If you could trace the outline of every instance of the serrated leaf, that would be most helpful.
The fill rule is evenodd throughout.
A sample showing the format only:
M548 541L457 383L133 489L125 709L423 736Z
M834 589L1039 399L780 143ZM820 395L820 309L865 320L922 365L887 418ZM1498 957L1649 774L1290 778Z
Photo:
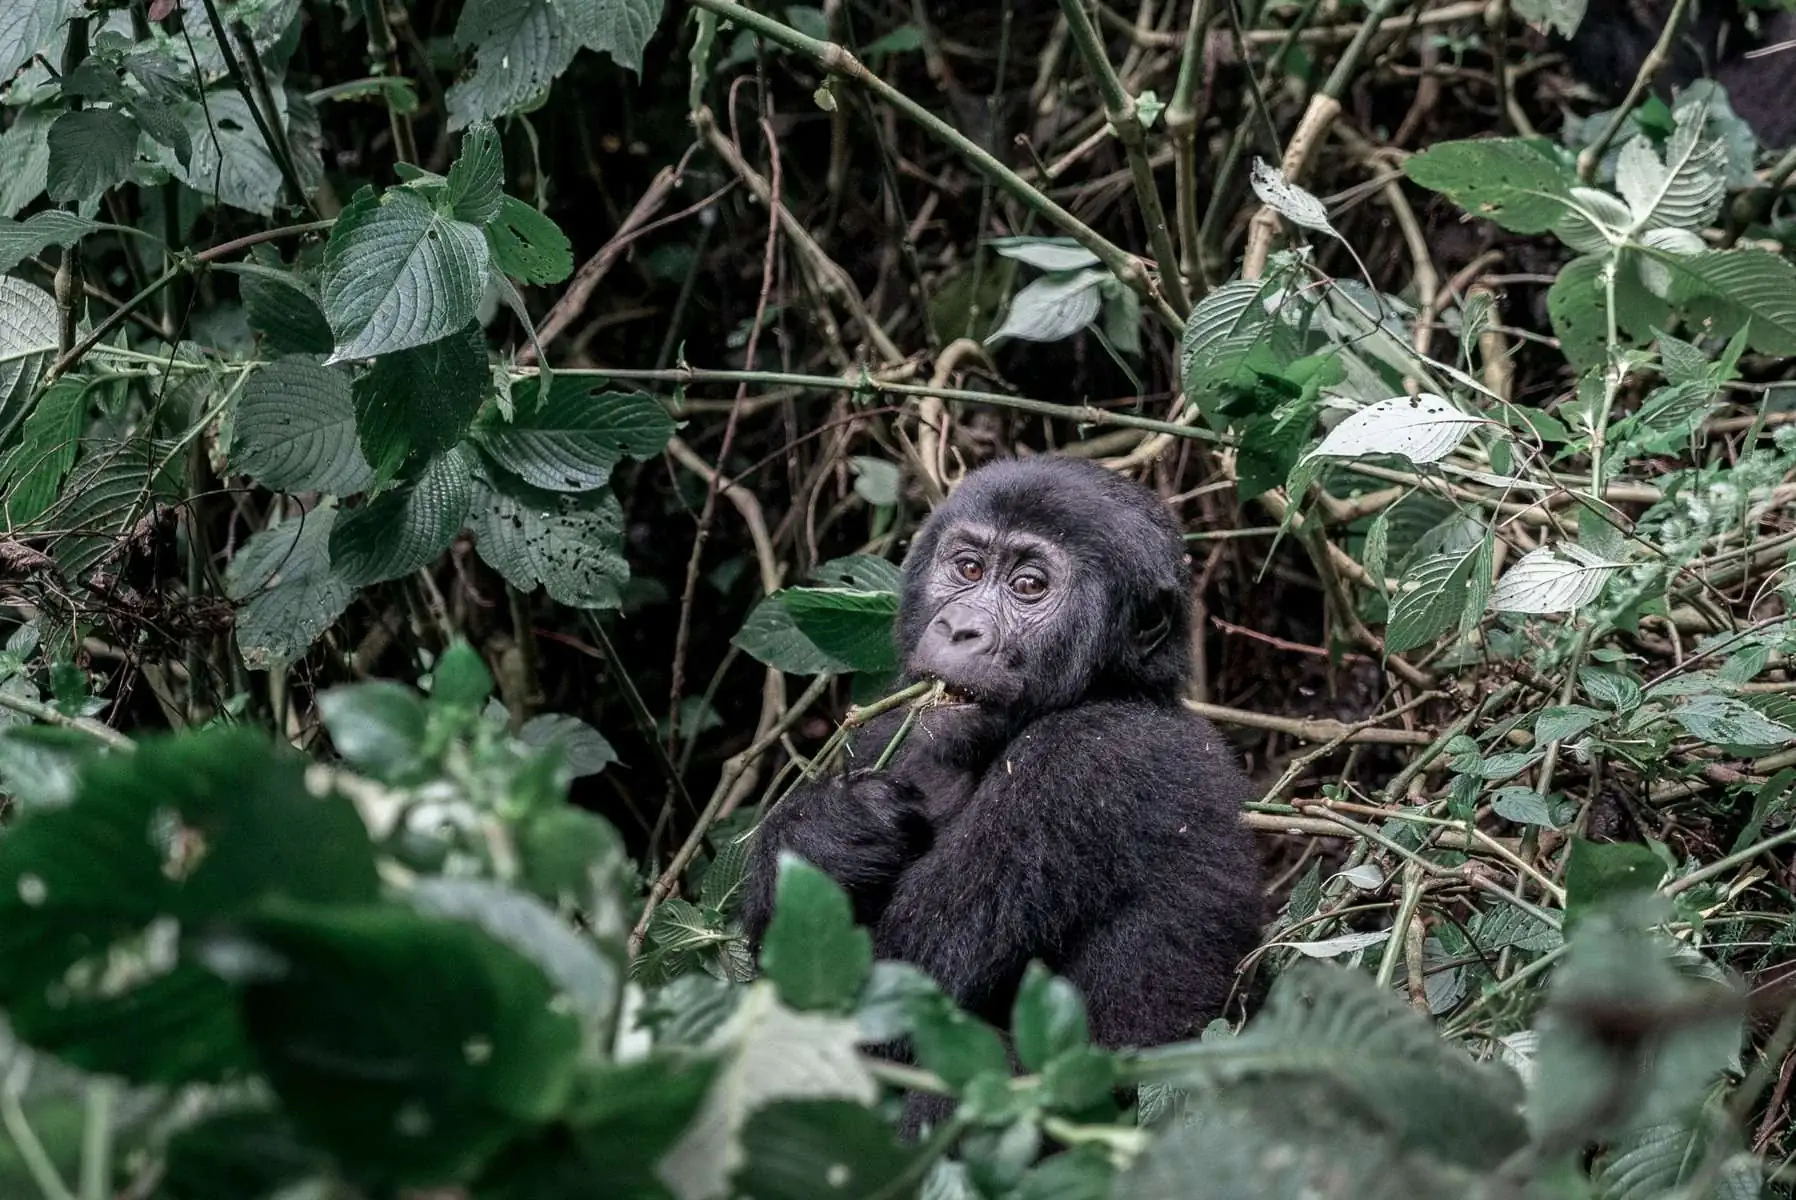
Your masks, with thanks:
M1570 613L1594 601L1612 573L1623 565L1605 561L1576 543L1558 543L1533 549L1515 563L1498 582L1490 601L1491 611L1539 614Z
M1483 423L1481 419L1463 412L1438 395L1423 393L1413 397L1405 396L1384 400L1355 412L1331 429L1313 453L1325 457L1355 457L1380 454L1398 454L1417 464L1436 462L1456 448L1470 430Z
M1580 705L1554 706L1544 710L1537 716L1534 727L1535 742L1542 745L1574 738L1606 717L1605 713Z
M1662 162L1645 135L1635 137L1622 147L1616 166L1616 187L1628 204L1636 231L1664 227L1690 231L1704 229L1717 218L1725 192L1726 145L1718 138L1704 139L1705 112L1687 109L1677 116L1676 125L1666 143L1665 158Z
M614 495L604 490L577 496L539 491L513 479L477 480L469 522L478 556L521 592L530 593L543 586L554 601L578 608L614 608L621 603L620 587L629 577L629 568L622 556L622 512Z
M1181 377L1189 395L1198 395L1232 378L1249 351L1267 337L1274 318L1266 312L1265 300L1273 286L1266 280L1235 280L1210 292L1192 310L1181 335Z
M137 522L148 514L155 503L170 500L175 494L175 468L171 444L140 439L92 443L85 451L55 502L39 517L33 529L59 532L50 549L65 576L72 579L85 575L119 550Z
M1063 339L1091 324L1098 316L1102 305L1101 283L1111 276L1104 270L1083 270L1070 275L1048 275L1032 281L1014 296L1003 323L986 340L987 345L1006 337L1027 341L1050 342Z
M447 96L451 130L463 128L478 120L495 118L529 108L546 95L551 84L571 63L580 43L550 0L470 0L462 9L454 33L457 49L474 54L474 71L450 87Z
M1252 189L1261 202L1298 226L1339 237L1329 220L1326 208L1319 199L1306 190L1285 180L1280 170L1256 156L1251 169L1250 181Z
M63 25L83 9L81 0L9 0L0 14L0 84L9 81L33 56L56 43Z
M872 937L857 925L848 896L828 875L798 857L783 852L779 859L774 912L762 942L761 963L764 976L775 984L783 1003L797 1011L850 1012L873 961Z
M1492 807L1497 816L1514 823L1553 827L1555 824L1545 796L1532 788L1520 787L1499 788L1492 801Z
M322 270L322 301L336 341L331 361L377 355L433 342L457 331L474 319L490 259L485 234L477 227L438 214L415 192L397 187L378 201L358 199L349 206L333 228Z
M582 45L587 48L607 54L616 64L640 75L644 48L654 33L662 14L662 0L563 0L558 9Z
M18 109L10 127L0 134L0 189L0 216L14 217L43 193L48 169L47 130L63 109L60 105L41 104Z
M1428 556L1407 571L1391 604L1385 640L1387 648L1394 654L1425 644L1461 622L1464 616L1483 611L1483 595L1472 595L1483 590L1475 576L1481 563L1485 568L1484 586L1487 590L1491 540L1487 533L1461 551ZM1478 601L1475 608L1467 603L1473 597Z
M10 276L0 275L0 428L9 428L28 402L58 345L58 320L55 302L49 293L33 284Z
M471 453L456 447L432 461L416 481L380 495L362 507L339 514L330 538L330 559L337 574L352 585L362 586L403 577L432 563L450 544L466 522L475 496Z
M343 370L323 366L309 357L292 356L274 360L251 373L238 396L234 417L230 469L246 474L271 490L291 492L319 491L340 496L354 495L372 485L375 477L357 444L356 419L350 383Z
M800 630L778 593L761 600L750 613L731 642L759 662L787 673L799 675L848 674L853 670L848 664L822 650Z
M1686 318L1707 335L1726 337L1745 327L1750 348L1765 354L1784 356L1796 355L1796 268L1782 257L1757 249L1715 250L1689 257L1653 250L1652 255L1671 275L1670 301L1685 311Z
M309 354L328 355L334 346L334 339L315 290L306 280L292 272L255 263L223 264L213 269L237 273L248 326L263 337L266 348L273 354Z
M1473 215L1486 217L1516 233L1545 233L1564 216L1571 188L1577 184L1576 177L1539 143L1525 139L1499 138L1437 143L1403 161L1404 173L1421 186L1444 193Z
M493 125L487 121L478 121L469 127L463 138L458 156L448 172L445 198L455 218L482 227L499 214L503 194L504 166L501 141Z
M868 554L852 554L821 563L812 570L812 577L821 582L863 591L897 593L901 587L901 572L899 566L884 558Z
M1567 208L1565 215L1554 227L1553 232L1571 248L1585 254L1603 254L1624 237L1632 222L1632 215L1624 202L1607 192L1588 187L1579 186L1570 189L1570 198L1576 206Z
M479 326L471 322L467 327L438 341L383 355L355 380L352 390L360 448L378 479L390 479L460 443L480 407L493 391L493 378Z
M1023 262L1044 272L1060 272L1073 271L1097 265L1100 261L1096 255L1071 238L1042 238L1022 236L1013 236L989 239L986 244L1002 256Z
M664 451L676 425L659 401L645 394L601 391L597 386L582 388L565 383L551 389L545 400L536 377L517 381L511 392L515 415L509 422L495 411L475 426L475 438L493 460L535 487L561 492L582 492L605 486L615 465L625 456L643 461Z
M1605 261L1594 256L1574 260L1562 268L1547 294L1548 314L1567 360L1580 371L1602 366L1606 362L1608 326L1607 298L1601 275ZM1667 323L1671 311L1665 301L1648 289L1641 278L1639 258L1632 251L1620 259L1615 287L1616 321L1622 331L1642 340Z
M68 247L98 228L97 223L68 210L46 209L21 222L0 217L0 273L8 272L26 259L52 246Z
M1737 745L1758 746L1784 745L1796 740L1796 731L1767 717L1753 706L1735 698L1711 693L1692 697L1683 705L1670 711L1669 716L1693 736L1711 744L1721 746Z
M184 126L192 151L185 163L172 147L153 145L157 163L194 190L221 203L266 217L292 198L285 196L285 181L279 166L269 150L246 100L235 88L226 85L207 90L199 100L185 100L174 106L173 115ZM313 174L313 187L321 176L316 133L304 127L297 104L284 90L274 90L276 118L284 124L302 176Z
M826 654L857 671L884 673L896 669L897 658L892 636L892 624L897 614L898 598L894 593L857 591L833 588L788 588L778 595L800 632Z
M494 266L505 275L532 284L555 284L567 279L573 269L571 243L555 222L529 205L513 197L502 198L498 216L484 227Z
M911 1194L907 1186L916 1151L900 1145L891 1127L874 1111L842 1100L806 1100L776 1102L754 1113L745 1123L742 1138L748 1159L732 1178L736 1194L762 1200L821 1200L828 1197L898 1196Z
M62 202L90 202L127 179L136 156L139 127L131 117L117 108L89 108L63 112L50 128L48 136L49 160L45 186L51 199Z
M730 1175L746 1160L741 1133L750 1115L779 1099L842 1099L870 1106L878 1096L878 1086L862 1064L857 1050L858 1030L854 1020L817 1013L797 1014L779 1005L771 983L757 983L746 989L731 1019L706 1042L707 1049L730 1055L701 1112L660 1164L658 1176L679 1200L709 1200L725 1192Z
M1578 677L1584 692L1597 702L1625 714L1638 705L1641 694L1640 684L1627 676L1596 668L1579 668Z
M341 616L356 592L353 586L330 570L329 540L338 513L334 500L327 500L308 512L289 516L281 523L250 537L231 560L224 577L227 596L241 603L236 620L236 637L243 661L252 670L270 669L297 661L320 635Z
M61 481L75 463L80 436L86 419L88 387L84 381L64 377L45 390L25 421L18 445L0 464L0 491L7 520L12 526L24 526L39 517L56 499Z

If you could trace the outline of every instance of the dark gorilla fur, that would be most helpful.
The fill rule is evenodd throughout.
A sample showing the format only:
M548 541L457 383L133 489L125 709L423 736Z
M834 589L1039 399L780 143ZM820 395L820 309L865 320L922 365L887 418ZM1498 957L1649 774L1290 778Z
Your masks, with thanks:
M742 918L757 947L771 916L779 851L790 850L829 874L851 895L857 918L873 931L877 957L914 963L967 1010L1004 1029L1025 967L1034 958L1074 982L1086 999L1094 1041L1111 1048L1148 1046L1192 1036L1225 1005L1236 965L1258 942L1261 911L1257 856L1239 814L1250 787L1218 731L1180 703L1189 668L1190 577L1179 529L1158 499L1144 488L1084 460L1047 457L994 463L972 473L922 527L905 561L896 636L906 679L937 678L969 702L926 709L885 771L856 768L802 785L769 813L754 844ZM869 724L852 744L861 765L875 760L903 719L893 712ZM1032 598L1019 592L1018 577L1032 571L1046 586ZM907 1127L944 1110L926 1102L911 1106Z

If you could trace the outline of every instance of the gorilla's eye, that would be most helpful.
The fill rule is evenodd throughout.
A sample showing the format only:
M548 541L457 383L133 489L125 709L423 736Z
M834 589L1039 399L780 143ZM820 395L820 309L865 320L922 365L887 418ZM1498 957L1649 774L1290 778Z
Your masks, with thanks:
M983 577L983 566L979 559L970 555L957 558L953 564L956 572L960 577L968 582L977 582Z
M1044 595L1048 586L1046 579L1040 575L1033 572L1022 572L1013 577L1009 583L1013 592L1022 598L1032 600Z

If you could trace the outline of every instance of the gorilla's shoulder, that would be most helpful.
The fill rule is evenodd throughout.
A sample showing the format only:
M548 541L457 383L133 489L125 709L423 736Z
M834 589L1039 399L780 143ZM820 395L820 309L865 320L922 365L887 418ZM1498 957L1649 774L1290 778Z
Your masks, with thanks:
M1052 768L1054 775L1097 774L1119 786L1132 785L1161 803L1175 797L1179 802L1204 808L1237 806L1252 798L1252 789L1241 769L1236 750L1210 721L1182 706L1135 700L1098 700L1049 714L1028 725L1013 742L1010 757L1014 762L1024 756Z

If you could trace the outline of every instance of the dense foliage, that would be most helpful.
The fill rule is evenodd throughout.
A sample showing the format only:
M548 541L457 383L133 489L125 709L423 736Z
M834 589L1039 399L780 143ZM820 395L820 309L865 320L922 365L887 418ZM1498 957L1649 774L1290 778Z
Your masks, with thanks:
M1796 745L1791 500L1796 494L1796 282L1788 195L1796 154L1768 152L1712 83L1588 114L1524 20L1577 28L1571 6L1354 4L962 6L574 0L6 0L0 40L0 1196L81 1197L870 1197L1481 1196L1726 1198L1785 1194L1796 1013L1787 991ZM872 946L827 876L788 859L758 964L734 916L753 820L803 772L835 767L848 720L923 698L896 684L891 632L903 539L970 461L1050 448L1101 459L1156 486L1185 523L1206 606L1191 704L1236 733L1264 791L1248 813L1278 879L1265 945L1242 969L1242 1004L1185 1044L1118 1053L1092 1046L1078 993L1036 963L1003 1035ZM913 1146L892 1133L905 1088L953 1095L954 1119ZM896 1065L862 1049L901 1037L917 1061Z

